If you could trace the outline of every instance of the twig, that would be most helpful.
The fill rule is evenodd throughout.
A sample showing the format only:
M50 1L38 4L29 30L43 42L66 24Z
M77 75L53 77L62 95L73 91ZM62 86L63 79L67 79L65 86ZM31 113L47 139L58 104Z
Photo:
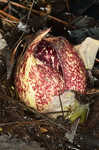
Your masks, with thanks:
M63 129L66 133L67 131L67 129L61 124L57 124L54 120L43 114L37 111L33 108L31 108L27 106L22 103L18 103L19 102L13 100L13 98L7 95L3 96L5 95L1 95L0 93L0 99L4 99L5 101L5 96L8 101L12 101L13 103L17 104L17 102L19 106L26 110L26 109L37 115L43 119L47 120L51 125L56 127L60 129Z
M40 117L47 120L50 124L51 122L51 125L53 125L57 127L58 128L63 129L66 133L67 131L67 130L62 124L58 124L52 119L47 116L46 116L41 113L37 111L33 108L31 108L27 106L25 106L26 108ZM20 104L21 106L21 103Z
M63 24L67 26L68 26L68 22L62 20L53 16L49 15L48 15L45 13L44 12L33 9L32 8L31 12L41 16L43 16L47 15L48 18ZM23 5L19 4L15 2L10 1L10 4L14 5L14 6L22 8L28 10L29 10L31 9ZM9 2L7 1L9 0L4 0L5 3ZM4 1L2 0L1 0L2 2Z
M62 112L63 118L64 120L65 116L64 118L64 112L62 103L60 95L59 94L59 99Z
M69 11L70 11L69 0L66 0L66 6L68 10Z
M56 112L52 111L54 112L49 112L43 113L47 115L50 114L63 113L69 113L69 111L54 111Z
M28 21L30 17L32 10L34 2L34 0L32 2L32 4L28 13L27 20L26 24L28 24Z
M92 89L86 92L88 93L85 94L94 94L99 93L99 89Z
M9 18L14 21L19 22L19 19L7 13L2 10L0 10L0 14Z
M2 15L0 15L1 19L6 22L14 26L16 25L16 22L11 20L7 19L7 17L5 17Z
M18 126L22 125L20 126L27 125L33 125L33 124L35 121L34 120L32 121L18 121L5 123L0 123L0 127L13 125L20 125ZM38 121L36 119L36 122L40 122Z
M8 0L8 11L10 15L11 13L11 7L10 0Z

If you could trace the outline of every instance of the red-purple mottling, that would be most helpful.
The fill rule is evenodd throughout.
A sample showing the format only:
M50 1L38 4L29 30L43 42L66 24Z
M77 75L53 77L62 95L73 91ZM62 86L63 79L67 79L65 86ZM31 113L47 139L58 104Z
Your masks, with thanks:
M53 96L58 95L64 92L64 90L72 90L77 91L81 93L84 93L86 89L86 73L84 65L82 61L78 55L74 50L67 40L61 37L57 37L55 38L51 38L51 41L46 38L45 40L41 40L40 42L35 44L33 43L28 47L19 65L18 66L15 81L16 88L21 99L22 99L26 102L25 103L29 105L28 99L25 99L29 85L30 84L32 88L32 92L36 91L35 92L35 100L37 108L39 111L43 111L45 109L45 105L49 105L47 103L51 101ZM33 57L37 60L38 58L40 62L41 60L41 64L34 65L31 65L30 69L31 70L26 70L26 65L29 57ZM28 76L25 80L25 75L26 71L28 71Z

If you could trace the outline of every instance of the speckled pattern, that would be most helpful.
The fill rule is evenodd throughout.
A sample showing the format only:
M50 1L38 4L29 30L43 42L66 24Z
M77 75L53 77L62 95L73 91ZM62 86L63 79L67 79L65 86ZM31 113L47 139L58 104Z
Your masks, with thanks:
M62 48L58 49L58 52L62 65L61 65L63 69L63 73L64 77L66 90L73 90L81 93L85 93L86 87L86 74L85 67L82 61L79 56L75 51L71 45L70 45L68 41L60 37L59 40L56 41L62 41L63 45Z
M62 37L55 37L51 38L46 38L45 40L51 43L53 49L53 46L57 52L57 56L62 69L63 75L60 74L54 65L53 64L54 68L48 65L34 56L35 50L40 41L38 42L32 42L28 48L27 49L18 66L16 74L15 81L16 88L20 98L29 106L30 106L42 112L47 108L49 103L51 103L53 96L58 95L66 90L72 90L84 93L86 88L86 75L85 68L82 61L67 40ZM46 51L48 51L46 47L42 49L46 49ZM50 59L51 57L49 58L47 54L47 58Z

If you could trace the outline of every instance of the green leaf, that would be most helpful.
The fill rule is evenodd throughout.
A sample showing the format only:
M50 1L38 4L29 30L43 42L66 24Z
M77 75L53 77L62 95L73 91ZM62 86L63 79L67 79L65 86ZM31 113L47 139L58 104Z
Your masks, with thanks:
M80 118L80 123L82 123L86 120L89 110L89 104L84 104L86 105L79 105L77 109L71 114L70 113L69 119L73 122L78 118Z

